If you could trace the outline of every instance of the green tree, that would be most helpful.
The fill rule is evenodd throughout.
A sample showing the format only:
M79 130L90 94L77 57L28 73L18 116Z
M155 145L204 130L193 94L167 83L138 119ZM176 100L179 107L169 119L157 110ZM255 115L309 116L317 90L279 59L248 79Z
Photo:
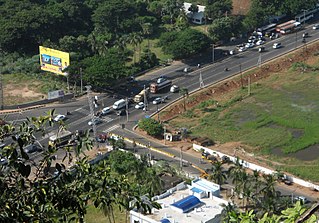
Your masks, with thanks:
M165 53L173 55L174 58L185 58L200 52L203 50L208 48L210 44L210 41L207 36L200 32L196 30L192 29L184 29L186 30L179 31L175 31L163 33L160 37L159 46L161 46L163 50Z
M205 12L205 16L207 20L211 20L214 21L214 20L226 15L226 13L230 13L232 9L232 1L230 0L219 0L215 1L210 2L212 3L206 5Z
M231 37L235 35L235 33L239 30L235 30L234 26L235 22L233 18L231 17L220 17L222 18L215 19L212 24L208 27L208 32L213 41L213 42L217 43L216 42L224 40L228 41Z
M144 118L138 121L138 127L147 132L147 134L151 135L152 136L158 136L163 134L163 128L162 124L161 124L157 121L153 119L149 118Z
M186 98L187 98L189 93L187 88L181 88L179 92L179 93L183 98L183 104L184 112L185 112L187 108L186 107Z
M224 170L222 166L223 163L218 161L211 164L213 165L211 169L212 172L208 177L209 180L213 180L213 181L221 186L225 181L227 178L226 172Z

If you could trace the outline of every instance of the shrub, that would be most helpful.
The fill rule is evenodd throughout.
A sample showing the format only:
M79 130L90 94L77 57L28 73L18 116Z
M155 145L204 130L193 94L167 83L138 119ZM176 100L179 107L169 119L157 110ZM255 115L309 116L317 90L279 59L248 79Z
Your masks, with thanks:
M152 136L158 136L163 134L163 128L162 124L161 124L157 121L153 119L149 118L143 118L145 119L141 119L138 123L138 127L147 132L147 134L151 135Z

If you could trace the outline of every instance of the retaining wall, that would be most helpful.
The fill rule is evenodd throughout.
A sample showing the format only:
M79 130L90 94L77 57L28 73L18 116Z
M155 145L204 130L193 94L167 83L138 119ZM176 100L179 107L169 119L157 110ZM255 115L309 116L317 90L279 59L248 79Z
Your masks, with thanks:
M214 150L195 144L193 144L193 149L196 151L203 151L208 153L212 155L218 156L220 157L225 156L229 157L232 162L236 161L237 157L231 156ZM257 170L262 172L266 174L273 174L277 171L260 166L256 164L245 161L246 160L239 160L243 165L245 167L253 170ZM305 187L319 191L319 186L312 183L292 176L288 176L289 180L290 180L294 183Z

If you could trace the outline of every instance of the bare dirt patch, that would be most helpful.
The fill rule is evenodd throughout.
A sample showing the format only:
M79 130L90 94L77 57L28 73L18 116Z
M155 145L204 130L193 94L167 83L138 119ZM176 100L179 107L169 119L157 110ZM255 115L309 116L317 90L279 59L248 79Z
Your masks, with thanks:
M251 0L233 0L233 4L232 5L233 7L232 14L237 15L246 15L248 12L250 8L251 4Z
M27 85L20 85L9 83L7 83L4 87L4 104L7 105L17 104L21 104L25 103L29 101L35 101L43 99L47 96L43 94L38 92Z

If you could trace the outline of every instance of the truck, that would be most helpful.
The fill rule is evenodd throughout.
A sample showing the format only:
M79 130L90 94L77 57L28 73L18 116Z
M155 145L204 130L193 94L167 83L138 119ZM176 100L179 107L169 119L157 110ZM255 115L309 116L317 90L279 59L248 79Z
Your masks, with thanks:
M144 95L148 100L149 96L149 88L145 88L147 89L144 89L138 93L138 94L134 96L134 102L136 103L143 102L144 100Z
M168 87L171 86L172 82L173 81L167 80L165 80L159 83L157 82L155 83L151 83L150 88L150 92L153 93L157 93L163 89Z

